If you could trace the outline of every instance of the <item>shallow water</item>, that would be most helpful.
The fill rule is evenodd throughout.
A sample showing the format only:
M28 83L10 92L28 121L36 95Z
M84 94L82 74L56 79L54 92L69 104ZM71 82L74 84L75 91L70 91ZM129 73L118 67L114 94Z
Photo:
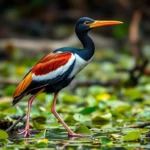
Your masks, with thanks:
M92 128L92 134L90 137L80 138L68 138L68 137L67 133L63 127L57 128L59 127L54 128L54 127L50 129L43 132L42 130L40 134L36 132L38 131L33 130L31 131L32 137L30 138L23 138L23 136L15 133L11 134L9 139L11 142L4 148L7 149L14 149L12 148L19 149L33 149L38 148L43 149L41 148L62 149L73 150L71 149L83 150L81 149L87 150L94 149L92 150L98 149L109 150L115 150L136 149L140 148L149 149L150 145L149 138L145 138L145 137L144 133L139 140L132 142L133 141L127 142L123 141L122 138L114 138L110 136L115 135L121 135L122 136L124 131L127 130L132 130L129 128L106 128L104 129ZM140 129L143 130L143 133L148 130L145 129Z

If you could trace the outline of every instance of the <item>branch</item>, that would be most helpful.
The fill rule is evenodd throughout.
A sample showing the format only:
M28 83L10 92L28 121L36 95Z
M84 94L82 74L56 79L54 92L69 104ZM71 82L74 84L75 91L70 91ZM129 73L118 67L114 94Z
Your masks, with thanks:
M4 131L9 132L22 120L26 115L27 114L25 114L23 114L18 120L7 129Z
M127 128L143 128L147 126L150 126L150 122L148 122L146 123L137 125L131 126L127 126Z

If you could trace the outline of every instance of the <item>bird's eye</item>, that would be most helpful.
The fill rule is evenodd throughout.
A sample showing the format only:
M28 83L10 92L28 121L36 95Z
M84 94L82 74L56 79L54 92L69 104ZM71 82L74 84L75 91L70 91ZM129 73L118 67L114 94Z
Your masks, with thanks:
M84 24L86 25L90 25L91 24L90 21L85 21Z

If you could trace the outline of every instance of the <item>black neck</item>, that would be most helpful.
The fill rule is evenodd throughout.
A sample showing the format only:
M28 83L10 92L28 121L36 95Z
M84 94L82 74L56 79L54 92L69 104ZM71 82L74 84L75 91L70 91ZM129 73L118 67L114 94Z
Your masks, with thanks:
M83 49L79 52L79 54L83 59L87 60L91 59L92 55L93 56L95 49L94 43L93 43L92 39L88 36L87 32L85 33L80 33L76 31L76 34L79 39L83 45Z

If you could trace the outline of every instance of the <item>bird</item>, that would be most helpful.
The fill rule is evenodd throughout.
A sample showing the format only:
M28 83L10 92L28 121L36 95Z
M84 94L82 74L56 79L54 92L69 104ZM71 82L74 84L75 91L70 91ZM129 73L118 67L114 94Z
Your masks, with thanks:
M77 134L70 129L69 127L58 114L56 108L56 103L58 95L59 92L64 88L70 84L71 82L80 71L92 60L95 50L95 48L93 40L89 37L88 32L89 31L94 28L102 26L107 26L120 24L124 23L120 21L115 21L113 20L109 21L95 20L91 18L87 17L81 17L77 22L75 26L75 32L78 38L82 44L84 48L79 48L67 47L59 48L51 52L50 52L46 55L33 66L18 85L14 91L12 104L13 106L23 99L23 97L28 96L26 95L31 95L31 96L28 101L28 107L26 123L25 128L20 134L24 134L24 137L30 137L30 129L29 124L30 114L32 103L36 96L43 92L47 93L48 94L54 94L54 96L52 104L51 111L62 125L63 125L67 132L69 137L83 137L88 135L81 134Z

